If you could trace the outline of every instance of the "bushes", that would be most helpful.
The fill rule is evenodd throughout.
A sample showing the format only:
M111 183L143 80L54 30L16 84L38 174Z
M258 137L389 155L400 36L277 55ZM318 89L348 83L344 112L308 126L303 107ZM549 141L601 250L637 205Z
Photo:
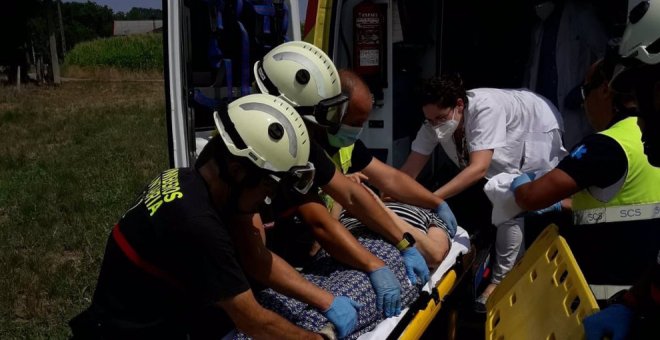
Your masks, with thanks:
M65 66L75 66L88 67L107 66L130 70L143 71L163 69L163 54L162 33L147 34L128 36L121 36L94 40L77 44L66 56L65 61Z

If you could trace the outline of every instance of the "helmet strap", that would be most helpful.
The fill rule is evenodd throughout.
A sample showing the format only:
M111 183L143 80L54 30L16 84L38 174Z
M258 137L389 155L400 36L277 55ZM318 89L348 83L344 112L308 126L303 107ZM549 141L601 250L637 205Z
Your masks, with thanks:
M278 89L272 82L267 75L264 69L263 68L262 61L257 61L257 76L266 88L268 92L268 94L270 94L274 96L278 96L280 95L280 91Z
M235 146L239 149L244 149L248 147L238 132L234 124L230 119L227 111L218 111L218 115L224 126L225 131L229 134Z
M218 160L218 176L227 183L229 193L226 201L221 209L222 213L228 215L237 215L250 213L254 212L240 211L239 203L242 193L247 189L256 187L261 181L263 176L265 176L265 171L247 162L250 161L243 162L239 160L238 162L243 168L246 173L242 180L237 181L228 170L228 161L224 160Z

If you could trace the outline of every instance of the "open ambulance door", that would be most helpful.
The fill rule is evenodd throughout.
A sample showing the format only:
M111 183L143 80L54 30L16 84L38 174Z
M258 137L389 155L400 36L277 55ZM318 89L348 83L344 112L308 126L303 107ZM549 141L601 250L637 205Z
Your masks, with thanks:
M269 34L280 29L277 41L301 40L300 13L297 0L278 0L268 1L272 7L266 10L268 15L261 16L260 8L250 5L260 1L196 0L163 0L162 4L164 19L164 60L168 139L170 166L185 167L193 165L197 153L210 137L215 128L212 115L214 109L238 97L252 92L251 86L253 82L252 67L254 60L264 55L263 46L256 46L252 39L267 41L273 38L265 33L267 25ZM264 33L257 37L253 32ZM267 21L262 18L269 15Z

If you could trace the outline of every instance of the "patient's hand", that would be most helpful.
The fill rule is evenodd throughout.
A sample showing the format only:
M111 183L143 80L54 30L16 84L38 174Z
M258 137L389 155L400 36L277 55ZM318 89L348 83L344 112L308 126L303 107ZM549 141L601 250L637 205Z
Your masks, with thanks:
M380 199L384 202L396 202L396 200L390 196L386 194L383 192L381 192Z
M360 172L354 172L356 173L347 174L346 177L350 180L358 184L362 184L362 182L367 181L368 181L369 177Z

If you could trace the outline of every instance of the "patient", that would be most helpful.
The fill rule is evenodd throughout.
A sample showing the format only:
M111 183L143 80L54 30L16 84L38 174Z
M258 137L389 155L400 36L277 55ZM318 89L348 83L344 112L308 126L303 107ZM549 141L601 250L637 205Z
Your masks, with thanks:
M303 273L306 279L334 294L348 296L363 305L359 310L358 323L353 334L349 335L346 339L354 339L371 330L383 319L382 314L377 312L376 303L376 296L366 273L349 268L331 258L324 250L320 250L311 264L304 268ZM430 210L399 203L384 203L371 191L374 198L383 204L401 227L414 235L417 247L431 269L436 268L448 254L451 243L445 222L441 220ZM413 287L407 277L400 252L392 245L368 229L354 217L343 211L338 219L346 226L362 245L385 262L392 270L401 284L401 300L404 307L409 306L418 296L421 286ZM329 322L321 313L305 304L268 289L257 294L257 299L261 304L300 326L309 330L318 331ZM246 338L244 334L237 334L236 339Z
M445 223L440 219L430 209L425 209L402 203L396 202L390 202L384 203L373 191L363 184L363 186L384 208L401 229L412 234L416 241L415 247L420 251L430 269L433 270L439 266L446 256L451 245L451 240ZM339 219L347 228L350 231L357 227L366 228L363 224L344 210L340 214Z

